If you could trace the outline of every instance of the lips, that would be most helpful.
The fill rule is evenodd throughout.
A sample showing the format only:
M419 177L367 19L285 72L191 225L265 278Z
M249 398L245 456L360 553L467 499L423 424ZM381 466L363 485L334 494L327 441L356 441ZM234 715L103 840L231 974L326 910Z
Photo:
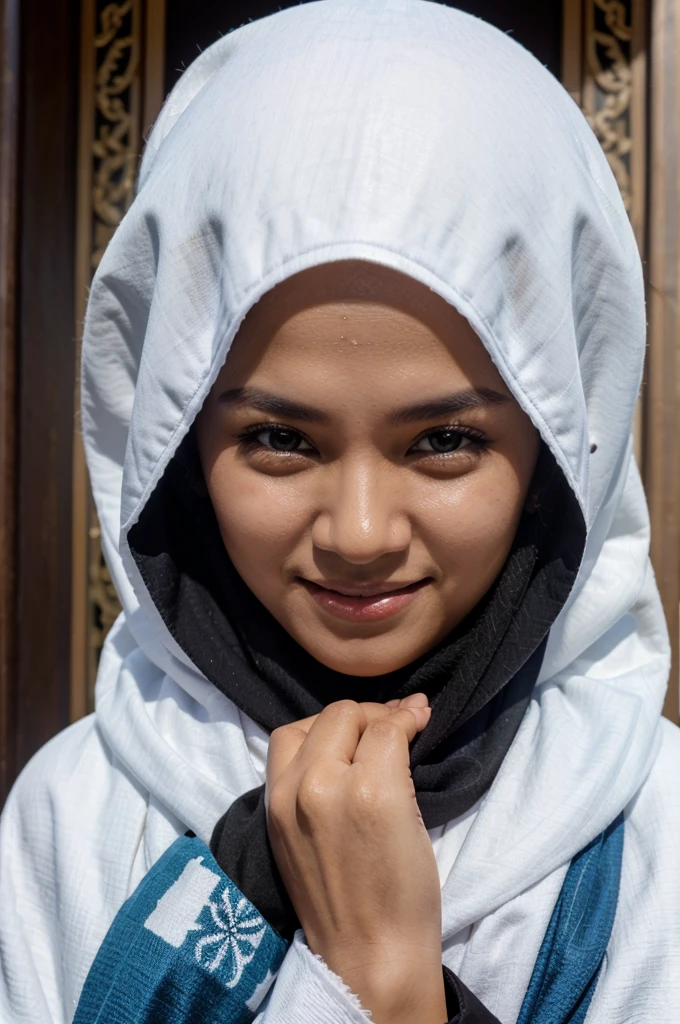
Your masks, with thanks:
M414 583L398 585L393 581L369 584L369 583L349 585L340 581L326 581L322 584L300 578L302 583L320 608L328 614L345 620L357 622L368 622L381 620L402 611L415 600L417 596L432 580L428 577Z
M326 580L322 582L306 581L327 590L331 590L344 596L368 598L386 594L391 594L420 584L423 580L412 582L401 582L393 581L377 582L347 583L335 580Z

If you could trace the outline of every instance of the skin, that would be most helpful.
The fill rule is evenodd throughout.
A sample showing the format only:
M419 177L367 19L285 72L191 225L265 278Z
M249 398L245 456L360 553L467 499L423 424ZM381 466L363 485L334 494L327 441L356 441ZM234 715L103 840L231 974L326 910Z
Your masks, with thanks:
M279 622L319 662L342 673L370 677L404 667L437 644L471 611L495 580L509 552L523 508L534 500L529 490L540 446L538 433L511 394L470 324L434 292L403 274L361 261L340 261L301 272L268 292L247 315L197 422L197 438L205 478L227 551L244 581ZM274 854L311 947L350 985L377 1022L439 1024L446 1019L441 968L441 893L432 847L419 814L409 770L408 744L430 717L425 696L415 695L399 706L337 702L312 719L276 730L271 736L267 783L268 823ZM413 583L419 586L396 612L366 619L345 610L372 601L333 594L390 588L393 592ZM342 616L331 604L345 601Z

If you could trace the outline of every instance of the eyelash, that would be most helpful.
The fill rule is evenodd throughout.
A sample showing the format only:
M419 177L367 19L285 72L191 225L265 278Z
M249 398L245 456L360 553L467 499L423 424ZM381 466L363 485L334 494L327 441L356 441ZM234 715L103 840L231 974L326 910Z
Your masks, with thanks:
M272 450L258 440L258 435L266 431L284 430L300 437L314 448L312 442L302 432L284 424L267 422L250 426L234 436L239 440L239 449L243 454L252 453L259 450L274 456L299 454L304 455L310 455L308 451L299 452L294 449L289 452ZM454 423L427 430L414 440L412 448L427 437L449 431L466 438L470 443L463 451L470 453L472 448L477 455L486 450L489 444L488 438L481 432L471 427ZM459 455L460 449L449 452L427 452L415 453L430 457L443 458Z

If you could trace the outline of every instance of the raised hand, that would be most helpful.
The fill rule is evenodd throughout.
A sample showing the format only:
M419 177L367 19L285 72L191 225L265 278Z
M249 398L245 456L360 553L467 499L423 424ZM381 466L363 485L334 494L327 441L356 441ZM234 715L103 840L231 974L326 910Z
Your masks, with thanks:
M342 701L329 705L317 716L277 729L270 738L266 794L269 834L275 858L309 945L358 996L377 1024L442 1024L447 1018L441 966L441 895L435 856L418 808L409 767L409 743L428 723L430 712L425 695L420 694L386 705Z

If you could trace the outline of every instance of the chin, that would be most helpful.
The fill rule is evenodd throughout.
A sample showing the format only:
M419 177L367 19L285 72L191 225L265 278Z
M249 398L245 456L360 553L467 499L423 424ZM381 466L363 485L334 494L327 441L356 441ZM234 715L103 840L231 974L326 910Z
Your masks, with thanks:
M386 651L383 645L376 645L374 650L366 649L372 642L364 640L356 640L347 641L339 646L326 644L321 645L305 643L303 637L297 637L298 642L318 661L326 667L342 674L360 677L376 677L402 668L413 661L432 645L426 647L395 649L393 642Z

